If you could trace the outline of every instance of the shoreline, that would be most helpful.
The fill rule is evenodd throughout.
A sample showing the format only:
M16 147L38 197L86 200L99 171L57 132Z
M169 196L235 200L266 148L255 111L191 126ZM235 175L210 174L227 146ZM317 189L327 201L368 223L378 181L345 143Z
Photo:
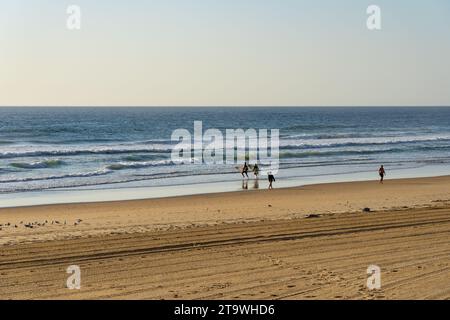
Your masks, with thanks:
M139 233L158 230L182 229L190 227L218 225L225 223L249 222L263 220L293 219L313 215L326 215L338 213L359 213L365 208L369 208L373 211L380 211L441 206L450 203L450 176L386 180L384 184L374 181L328 183L270 190L253 190L180 196L152 199L107 201L88 203L70 203L8 208L0 208L0 244L14 244L29 240L40 241L122 233Z
M81 187L62 189L58 188L33 191L16 192L0 194L0 208L8 208L38 206L43 205L97 203L116 201L138 201L185 196L215 194L238 192L263 191L267 188L267 177L261 177L257 180L252 177L242 180L240 176L233 180L219 181L208 181L162 185L151 186L142 181L142 185L133 183L99 186L93 188ZM377 179L373 172L359 171L340 174L328 174L312 176L298 176L288 168L278 177L274 187L278 190L323 184L360 182L371 181ZM390 170L388 180L431 178L444 176L448 175L447 166L443 165L435 165L422 168L406 168ZM244 181L247 181L248 190L244 190L243 185Z
M179 195L129 199L106 200L73 202L53 203L46 204L28 205L9 207L0 207L0 217L2 210L9 209L30 209L42 207L64 206L71 205L105 205L117 203L127 203L164 200L170 201L173 199L188 199L197 197L216 196L232 195L253 193L269 192L292 191L307 187L333 186L342 185L362 183L376 183L380 180L355 180L349 181L327 182L310 184L298 185L286 187L275 187L272 191L264 188L249 190L219 191L214 191L203 193L192 193ZM424 179L448 179L450 182L450 175L436 175L438 176L417 177L401 178L397 179L385 180L385 184L389 184L389 182L413 181ZM245 179L250 183L256 179ZM121 189L112 189L115 190L123 190Z

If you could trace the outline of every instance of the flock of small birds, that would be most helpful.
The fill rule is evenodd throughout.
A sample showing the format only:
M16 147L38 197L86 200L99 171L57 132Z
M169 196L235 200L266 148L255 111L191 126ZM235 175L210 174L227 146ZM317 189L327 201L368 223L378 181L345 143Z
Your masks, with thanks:
M8 222L9 223L0 224L0 232L4 228L16 228L23 227L27 228L32 229L40 227L44 227L47 225L58 225L62 226L66 225L70 225L66 220L62 222L62 221L55 220L49 221L50 220L46 220L43 222L36 222L38 221L33 222L29 222L25 223L26 222L22 221L18 224L12 224ZM77 219L73 224L74 226L78 226L83 220L81 219Z

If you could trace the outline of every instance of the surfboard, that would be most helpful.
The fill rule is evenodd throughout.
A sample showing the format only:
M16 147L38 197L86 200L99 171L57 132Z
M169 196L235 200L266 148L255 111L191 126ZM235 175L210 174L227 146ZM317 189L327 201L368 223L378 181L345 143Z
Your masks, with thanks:
M238 172L242 174L243 172L244 165L243 167L243 165L242 166L238 166L234 167L236 168ZM254 165L247 165L248 168L248 172L253 172Z

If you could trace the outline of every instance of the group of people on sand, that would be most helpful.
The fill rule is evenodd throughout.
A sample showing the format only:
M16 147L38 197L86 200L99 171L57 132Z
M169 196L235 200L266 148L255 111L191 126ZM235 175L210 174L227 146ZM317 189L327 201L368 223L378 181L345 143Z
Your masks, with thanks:
M248 165L245 161L241 171L242 177L245 178L245 177L249 178L248 174L249 170L249 166ZM273 174L269 172L268 177L269 185L269 189L273 189L273 185L272 187L273 182L275 182L275 178ZM257 180L259 173L259 167L257 163L254 164L252 170Z
M380 178L380 183L383 184L384 182L384 177L386 176L386 172L383 165L382 164L378 171ZM242 177L245 178L245 177L249 178L248 174L249 170L249 166L248 165L245 161L241 171ZM268 177L269 185L269 189L273 189L273 182L275 182L275 178L273 174L269 172ZM259 172L259 168L257 164L255 163L252 170L255 176L255 178L258 178Z
M244 162L241 173L243 178L245 178L245 175L248 179L249 178L248 173L249 169L249 165L248 167L247 162ZM256 178L258 177L259 173L259 168L257 164L256 163L253 167L253 170L252 170Z

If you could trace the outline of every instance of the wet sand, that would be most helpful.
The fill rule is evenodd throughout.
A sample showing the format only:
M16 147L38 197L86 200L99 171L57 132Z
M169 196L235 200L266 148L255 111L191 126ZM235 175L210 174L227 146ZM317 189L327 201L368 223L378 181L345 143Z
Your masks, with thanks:
M450 299L450 177L390 180L382 186L375 181L318 185L269 191L253 191L147 200L0 209L0 298L89 299L337 299ZM81 290L66 289L66 267L79 264L82 274ZM366 286L367 267L374 264L381 268L382 288L371 292ZM367 206L371 212L362 212Z

